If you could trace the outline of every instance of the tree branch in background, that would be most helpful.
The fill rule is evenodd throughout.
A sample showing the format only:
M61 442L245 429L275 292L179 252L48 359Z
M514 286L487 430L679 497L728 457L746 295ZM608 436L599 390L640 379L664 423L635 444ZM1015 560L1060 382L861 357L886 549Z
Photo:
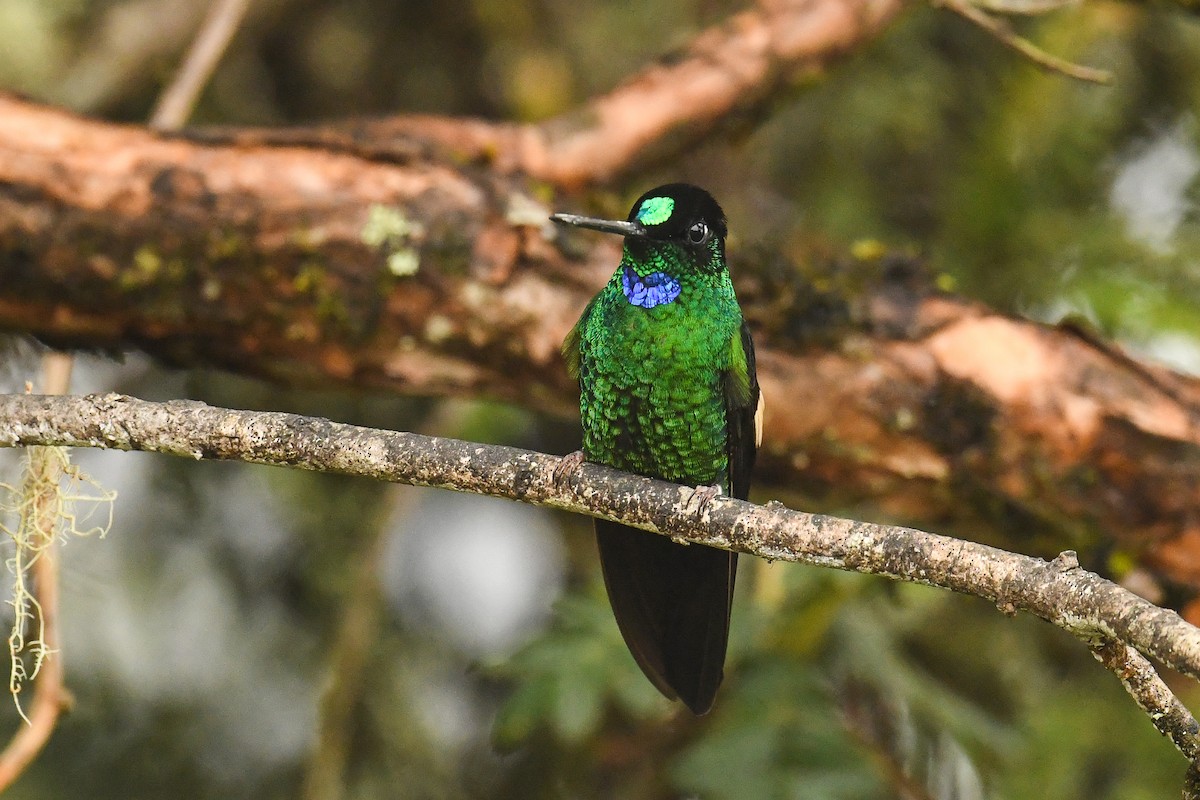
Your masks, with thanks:
M32 333L57 346L141 350L168 364L215 367L295 385L357 386L418 394L500 398L552 413L573 414L575 391L557 355L562 337L616 262L619 243L594 237L562 240L545 228L548 208L532 198L527 140L550 135L468 120L411 118L335 128L213 134L203 140L102 123L0 96L0 328ZM801 489L813 501L845 507L866 498L894 517L968 526L997 513L1062 538L1102 536L1143 555L1160 580L1200 588L1200 526L1191 510L1200 505L1200 381L1136 362L1095 338L1011 318L937 291L914 268L884 261L859 264L844 290L816 291L803 271L772 253L734 255L739 292L760 346L760 375L769 403L760 482ZM817 0L757 8L702 33L677 59L651 67L585 108L622 107L634 97L664 105L681 75L705 76L705 114L751 114L788 74L821 64L883 28L896 5ZM728 94L729 65L701 55L750 31L770 69L751 69L759 88ZM546 122L567 143L602 138L604 114L580 114L578 127ZM712 133L715 116L670 122L681 130ZM622 146L630 165L656 148L647 138L644 149ZM644 132L660 141L667 128Z
M211 7L177 73L160 96L150 117L149 126L157 130L170 131L180 129L190 117L199 97L238 29L250 5L250 0L217 0Z
M151 451L190 458L228 460L303 468L500 497L609 519L681 540L782 560L875 574L985 598L1006 613L1030 612L1095 647L1099 660L1119 675L1126 688L1152 716L1166 712L1168 718L1155 720L1193 763L1198 750L1195 723L1143 658L1108 646L1109 641L1128 647L1192 678L1200 679L1200 631L1171 611L1156 606L1082 568L1069 551L1050 562L917 530L804 513L773 503L761 506L720 496L708 504L695 503L693 489L586 464L567 482L559 483L553 476L562 459L525 450L366 428L288 414L221 409L190 401L153 403L113 394L87 397L0 396L0 446L61 445Z
M1087 82L1105 85L1112 83L1113 77L1109 71L1076 64L1046 52L1029 40L1016 34L1005 20L990 15L986 10L970 0L934 0L935 4L946 8L979 27L1007 46L1043 69ZM1028 14L1037 13L1028 4L1014 3L1014 13ZM1061 7L1061 4L1050 3L1041 11L1046 11ZM988 10L1008 11L1008 9L993 3Z
M350 153L374 161L409 162L434 158L448 163L485 165L495 176L523 176L567 191L609 182L690 150L702 141L760 115L778 94L804 76L812 75L878 36L907 4L906 0L763 0L751 8L698 33L686 46L636 73L611 90L558 117L529 125L416 115L357 121L313 128L208 131L205 137L244 146L313 146Z
M91 32L79 45L69 65L65 65L56 79L58 96L66 106L78 109L97 109L112 103L124 88L136 83L141 77L173 62L179 53L192 41L204 15L205 5L188 0L121 0L96 9L89 21ZM152 25L145 24L148 19L154 20Z
M141 349L167 364L216 367L291 384L366 387L418 394L494 397L562 415L573 413L575 391L557 355L562 337L616 262L619 243L591 238L554 240L529 178L564 186L611 178L652 157L666 158L721 129L722 120L755 115L785 83L876 36L901 8L899 0L799 0L755 7L703 32L676 57L648 68L565 118L529 127L421 116L331 127L172 136L99 122L0 96L0 325L66 347ZM739 292L761 348L760 374L769 403L761 481L801 488L811 498L843 507L867 498L898 518L974 523L999 505L1036 528L1089 538L1097 533L1149 554L1162 579L1200 587L1200 529L1189 510L1200 502L1200 459L1179 456L1200 451L1200 381L1148 367L1066 332L1006 317L936 291L913 270L885 262L861 263L850 289L817 292L799 268L778 269L778 253L736 257ZM961 502L965 486L978 502Z
M0 755L0 792L4 791L23 773L51 737L60 715L71 699L65 684L65 671L59 639L59 558L57 538L59 534L63 469L67 457L53 458L45 448L31 451L26 490L33 499L36 531L40 544L35 548L31 570L36 594L30 596L41 631L36 644L35 667L29 677L36 679L35 692L26 727L19 728ZM185 122L245 14L250 0L221 0L211 8L177 74L164 91L150 119L150 126L162 130L179 129ZM74 358L70 353L50 352L43 357L43 390L50 395L69 394ZM16 625L22 625L20 603L16 603L18 618Z
M762 0L753 7L697 35L681 52L663 59L569 114L525 130L514 168L530 176L568 189L608 181L645 167L648 162L692 149L699 141L760 111L780 90L806 74L814 73L878 35L905 6L904 0Z
M522 181L430 158L399 162L315 147L204 143L86 119L0 97L0 328L29 332L59 346L143 350L166 364L216 367L294 385L350 386L416 394L498 398L551 413L573 414L576 393L558 354L562 338L619 258L619 242L591 236L568 238L545 227L550 209L532 199ZM997 507L1028 529L1086 541L1100 535L1143 555L1161 579L1200 587L1200 431L1200 380L1139 363L1094 337L1016 319L942 292L913 264L885 260L838 265L828 289L817 291L808 276L818 267L789 265L780 254L735 252L733 271L759 346L759 375L768 403L759 483L799 488L813 501L846 507L867 497L895 518L974 526Z

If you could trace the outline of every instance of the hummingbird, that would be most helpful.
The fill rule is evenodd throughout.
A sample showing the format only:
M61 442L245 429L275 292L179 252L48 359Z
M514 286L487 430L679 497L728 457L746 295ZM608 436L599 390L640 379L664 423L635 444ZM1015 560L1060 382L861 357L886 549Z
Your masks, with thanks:
M761 430L761 409L752 338L738 304L725 259L726 217L710 193L691 184L672 183L647 191L634 204L626 220L609 220L559 213L550 218L556 222L624 236L623 257L610 280L589 303L562 345L569 371L579 381L583 447L563 463L577 467L583 460L694 487L702 505L721 493L746 500ZM709 712L723 677L737 560L733 553L701 545L681 544L655 534L597 518L595 528L604 581L618 626L634 659L654 686L669 699L679 699L697 716Z

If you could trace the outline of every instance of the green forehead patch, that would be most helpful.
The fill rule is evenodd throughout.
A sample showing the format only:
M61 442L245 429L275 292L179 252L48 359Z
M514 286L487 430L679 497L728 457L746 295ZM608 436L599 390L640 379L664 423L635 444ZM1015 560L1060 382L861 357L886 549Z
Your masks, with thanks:
M674 209L674 199L669 197L652 197L646 199L641 205L636 215L636 219L644 225L655 225L663 223L669 219Z

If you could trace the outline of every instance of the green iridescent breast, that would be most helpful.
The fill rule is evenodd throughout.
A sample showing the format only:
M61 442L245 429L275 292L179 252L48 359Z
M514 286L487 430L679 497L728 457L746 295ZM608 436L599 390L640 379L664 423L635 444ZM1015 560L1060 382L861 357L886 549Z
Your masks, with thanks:
M637 473L689 484L726 483L728 430L723 380L734 361L731 341L740 341L741 316L727 273L683 275L677 301L645 309L629 303L621 287L619 271L587 309L565 347L580 379L585 454L589 460Z

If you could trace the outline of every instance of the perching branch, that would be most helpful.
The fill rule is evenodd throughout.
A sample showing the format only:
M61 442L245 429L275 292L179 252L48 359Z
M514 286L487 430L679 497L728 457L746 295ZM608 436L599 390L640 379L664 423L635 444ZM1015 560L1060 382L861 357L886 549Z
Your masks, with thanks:
M148 451L199 459L231 460L301 468L488 495L615 520L661 535L778 560L844 569L939 587L987 599L1009 615L1024 610L1052 623L1088 643L1115 641L1182 673L1200 680L1200 631L1169 610L1163 609L1080 567L1070 551L1050 562L912 529L799 512L771 502L765 506L719 497L701 509L693 501L693 489L585 464L565 486L553 479L560 458L520 449L366 428L288 414L220 409L192 401L153 403L115 394L88 397L0 396L0 446L61 445ZM1197 753L1194 726L1147 663L1127 654L1097 647L1099 660L1114 671L1152 717L1169 708L1174 716L1164 730L1191 760Z
M544 230L550 208L533 200L521 183L483 178L484 172L420 158L401 163L316 148L196 143L0 98L0 328L30 332L58 346L144 350L166 364L215 366L292 385L351 386L414 394L499 398L554 414L574 414L575 391L558 353L564 335L619 260L619 242L596 236L567 237ZM971 525L997 508L1037 532L1107 539L1141 556L1159 575L1184 586L1200 586L1193 510L1200 498L1200 380L1143 364L1076 332L1016 319L938 291L911 265L884 261L838 266L830 290L817 291L799 267L780 268L779 254L731 252L738 293L758 344L759 376L767 403L758 485L801 487L808 497L843 507L866 498L896 517Z
M762 3L702 32L670 59L655 63L564 117L530 126L451 118L407 117L272 131L214 130L174 135L105 123L0 95L0 329L34 334L54 346L143 350L162 363L219 368L294 385L349 386L415 394L500 398L552 413L573 414L575 390L557 354L563 336L616 263L618 242L591 237L559 238L545 227L550 204L536 189L594 184L680 153L739 119L755 119L791 81L872 40L904 6L903 0L788 0ZM832 291L816 291L808 273L774 253L731 253L738 290L761 352L759 371L768 403L759 483L798 488L815 501L843 507L866 500L899 518L968 526L1003 515L1055 540L1103 538L1136 555L1155 577L1188 589L1200 586L1200 557L1192 510L1200 503L1200 380L1144 366L1066 331L1018 320L938 292L914 270L881 261L833 269ZM573 198L559 198L556 208L578 206Z

